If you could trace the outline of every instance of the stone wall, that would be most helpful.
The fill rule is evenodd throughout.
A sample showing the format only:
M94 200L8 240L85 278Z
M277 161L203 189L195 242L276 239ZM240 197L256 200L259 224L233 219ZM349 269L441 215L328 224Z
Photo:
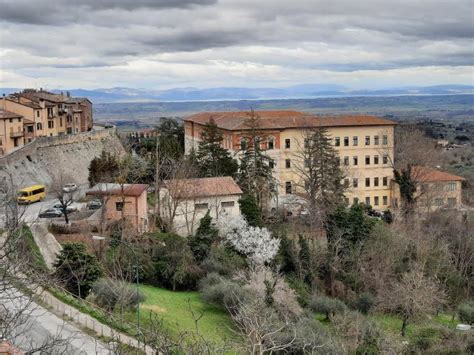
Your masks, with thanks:
M105 129L103 130L93 131L69 135L50 137L41 137L13 152L0 158L0 168L12 175L17 188L37 184L50 185L56 177L78 184L87 184L89 164L93 158L100 155L103 150L116 154L122 155L125 151L114 129Z

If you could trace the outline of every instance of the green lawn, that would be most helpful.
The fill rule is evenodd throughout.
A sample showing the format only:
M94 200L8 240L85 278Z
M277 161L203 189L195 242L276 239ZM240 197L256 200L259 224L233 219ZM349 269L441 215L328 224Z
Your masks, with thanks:
M227 340L235 339L235 335L231 330L232 324L229 316L224 310L204 302L201 298L199 292L175 292L157 287L141 285L140 288L145 297L145 301L140 306L141 318L145 326L151 311L162 317L165 326L170 330L171 334L176 334L181 331L191 331L195 332L195 322L189 307L198 316L203 315L198 324L200 334L208 340L221 343Z

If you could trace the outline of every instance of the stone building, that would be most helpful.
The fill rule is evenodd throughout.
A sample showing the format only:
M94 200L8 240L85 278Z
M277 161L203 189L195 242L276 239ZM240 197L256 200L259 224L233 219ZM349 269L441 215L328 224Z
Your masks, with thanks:
M25 137L23 129L24 129L24 120L23 116L14 113L6 110L0 109L0 156L7 154L19 147L23 146Z
M243 193L232 177L213 177L211 178L177 179L164 181L163 185L160 189L160 214L164 221L171 225L174 232L183 236L188 236L193 234L199 225L201 219L209 211L210 215L214 221L223 213L231 216L240 214L240 210L238 201Z
M346 177L344 182L347 186L346 198L348 203L361 202L372 205L374 209L382 210L391 206L393 172L392 165L394 153L394 130L395 122L372 116L317 116L295 111L255 111L253 115L259 119L258 132L262 139L262 149L275 160L274 176L279 184L279 195L303 193L302 183L298 168L302 167L301 154L308 132L318 127L326 128L332 144L339 155L342 168ZM244 137L249 128L246 122L250 117L250 112L207 112L190 116L184 120L185 130L185 150L188 155L191 149L197 149L203 128L212 118L223 134L224 138L222 145L238 158L240 150L245 143Z

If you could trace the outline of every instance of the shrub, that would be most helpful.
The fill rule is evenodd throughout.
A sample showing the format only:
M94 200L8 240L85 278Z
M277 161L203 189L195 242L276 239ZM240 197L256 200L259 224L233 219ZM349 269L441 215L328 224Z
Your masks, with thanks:
M202 262L201 267L206 273L211 273L215 272L221 275L230 275L243 268L246 266L246 262L244 258L228 248L221 246L212 246L210 251L208 257Z
M252 298L251 292L249 292L236 282L228 279L216 273L209 274L199 282L199 289L202 297L205 301L219 306L224 308L233 309L238 306L238 303L243 302Z
M334 315L342 313L346 311L346 305L340 300L324 296L316 295L311 300L309 305L310 309L316 312L325 314L327 320L330 320Z
M468 324L474 324L474 301L470 301L460 305L458 308L458 313L461 320L462 321Z
M142 293L138 292L133 286L126 282L114 280L109 278L102 278L93 283L92 289L94 296L94 301L100 306L112 312L117 305L123 308L131 308L144 301L144 297Z
M363 314L368 314L370 310L374 305L375 301L372 295L368 293L363 293L358 296L358 297L355 302L355 308Z
M310 288L305 282L300 280L297 276L290 276L286 278L286 280L289 286L295 291L297 298L297 300L302 307L306 307L309 305L311 298L311 292Z
M210 211L208 210L205 216L200 220L200 224L195 234L189 238L188 242L192 252L196 261L201 262L208 256L212 244L216 239L218 234L218 230L212 225L212 219L210 215Z

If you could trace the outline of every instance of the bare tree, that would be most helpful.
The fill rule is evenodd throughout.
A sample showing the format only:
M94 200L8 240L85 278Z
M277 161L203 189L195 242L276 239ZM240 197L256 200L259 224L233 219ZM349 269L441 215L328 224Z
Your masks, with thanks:
M72 181L70 179L62 174L60 174L54 178L52 183L50 187L50 193L56 198L60 205L60 209L63 214L64 218L66 224L69 224L70 207L74 201L74 198L76 194L76 190L69 190L64 186Z
M426 277L422 271L418 269L414 270L404 274L400 280L393 281L390 287L385 288L379 296L380 300L380 307L385 310L398 314L402 320L401 335L405 337L407 324L413 320L436 312L438 306L445 301L444 293L439 284L436 280Z

